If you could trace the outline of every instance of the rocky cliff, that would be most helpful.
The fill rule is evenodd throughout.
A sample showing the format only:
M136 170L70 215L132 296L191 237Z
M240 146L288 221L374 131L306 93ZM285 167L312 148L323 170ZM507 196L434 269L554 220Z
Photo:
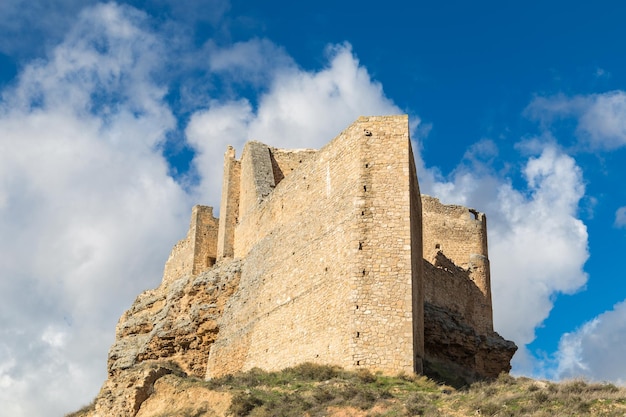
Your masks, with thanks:
M194 206L187 236L174 247L165 267L162 284L156 289L142 293L119 321L108 361L108 377L97 399L94 411L98 416L139 416L159 382L167 376L214 378L256 368L275 371L305 363L340 366L347 370L388 374L424 372L460 384L482 378L492 378L510 369L509 362L516 348L493 331L493 324L486 216L468 207L442 204L438 199L420 194L406 115L361 117L318 151L278 150L258 142L247 142L239 160L231 147L226 151L220 218L214 218L212 207Z
M182 412L186 398L196 397L186 405L197 415L224 415L231 401L228 393L218 393L198 388L190 388L182 382L188 377L204 378L210 347L219 335L220 318L228 300L237 290L244 261L239 260L224 260L209 270L196 276L186 276L171 282L164 281L158 288L142 293L120 319L116 329L116 339L109 352L108 365L108 377L95 401L94 409L83 415L93 417L117 416L122 417L159 416L167 406ZM499 373L510 369L509 361L516 349L514 344L503 339L497 334L481 335L464 322L461 315L426 302L425 308L426 374L454 383L460 384L486 377L496 377Z
M154 390L154 382L168 374L204 378L209 350L219 333L218 320L221 316L226 302L236 289L241 271L241 260L223 261L211 269L196 276L188 275L171 282L164 281L157 289L147 291L139 295L129 310L122 315L116 328L116 339L109 352L108 365L108 378L96 399L95 416L135 416Z

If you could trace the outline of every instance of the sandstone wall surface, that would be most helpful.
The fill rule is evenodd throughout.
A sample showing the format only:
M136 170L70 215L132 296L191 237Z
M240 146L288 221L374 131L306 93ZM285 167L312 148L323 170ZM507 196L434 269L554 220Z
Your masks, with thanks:
M287 150L270 147L270 156L272 163L275 184L281 183L282 179L289 175L302 163L312 157L318 150L307 149Z
M213 218L212 207L194 206L188 235L175 246L166 264L162 285L140 295L118 323L115 342L109 353L109 376L96 403L96 416L134 416L161 380L173 373L213 377L257 367L276 370L306 362L338 365L348 369L366 368L387 373L420 372L446 378L452 374L466 382L508 371L516 346L493 332L485 215L461 206L441 204L436 198L420 195L406 116L361 117L321 150L284 151L251 141L237 161L233 147L226 149L220 219Z
M361 118L326 146L305 160L277 185L271 194L241 217L235 231L234 257L246 258L238 290L230 300L220 322L220 336L212 347L209 358L208 375L213 376L258 366L267 369L278 369L306 361L337 364L349 368L363 366L390 372L415 371L421 350L415 358L413 306L421 301L413 299L413 281L422 280L418 270L413 275L412 264L421 262L421 241L412 246L411 206L419 208L417 179L411 177L408 120L403 116Z
M268 146L259 142L251 141L245 144L240 162L241 164L240 192L239 209L239 221L247 215L248 211L255 207L272 192L275 186L273 166Z
M438 199L422 194L423 220L424 260L435 268L427 268L427 276L425 280L425 301L451 310L463 315L467 323L485 334L493 330L490 275L487 242L486 217L483 213L458 205L443 205Z
M240 192L241 165L235 157L236 155L233 147L229 146L224 157L224 169L222 190L220 208L220 216L218 228L217 259L222 259L226 257L233 257L234 251L234 232L239 216Z
M213 217L213 207L197 205L192 208L192 213L189 230L186 237L177 243L172 250L170 255L165 265L163 281L170 282L186 275L198 274L210 268L215 262L217 255L217 245L219 222L217 218Z
M186 275L173 281L164 281L158 288L141 293L127 312L123 314L116 327L116 339L109 352L108 365L109 376L113 376L144 361L151 360L166 360L177 363L186 374L204 377L206 370L206 363L210 347L220 331L217 322L223 312L225 304L237 287L242 261L235 260L221 262L209 270L197 275Z

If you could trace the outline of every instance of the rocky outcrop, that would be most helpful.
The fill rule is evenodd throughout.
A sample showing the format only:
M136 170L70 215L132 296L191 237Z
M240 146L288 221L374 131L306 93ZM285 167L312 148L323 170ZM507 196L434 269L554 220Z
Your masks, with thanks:
M95 410L89 417L103 417L107 416L132 417L136 416L143 403L151 396L154 391L154 386L155 382L164 376L170 374L176 374L180 376L185 376L183 372L174 365L161 362L148 361L144 362L108 378L101 389L96 399L95 406Z
M108 356L108 378L95 407L102 416L136 416L158 381L175 372L198 378L215 377L257 367L273 371L308 362L388 373L423 371L432 376L456 375L461 381L494 377L510 369L509 362L517 347L494 333L485 215L463 206L441 204L437 198L421 196L410 142L408 116L360 117L320 151L278 150L257 142L248 142L239 161L229 146L225 159L220 219L214 218L212 207L194 206L188 235L175 246L167 262L161 286L141 294L117 324L115 341Z
M210 347L215 340L219 331L217 320L222 314L224 305L237 287L241 269L241 261L231 260L220 263L210 270L195 276L185 276L170 283L164 283L156 289L147 291L141 294L126 313L120 319L116 328L116 339L109 353L108 366L109 375L113 377L121 371L144 361L162 359L175 363L186 373L193 376L204 377Z
M219 263L210 270L195 276L188 275L170 282L165 281L156 289L147 291L139 295L131 307L120 319L116 328L116 339L109 352L108 363L108 377L95 401L95 411L89 416L98 417L110 416L123 417L133 417L148 406L143 403L149 398L154 402L155 383L168 374L203 378L206 372L207 360L210 348L219 333L218 320L221 316L226 302L237 288L241 271L241 260L227 260Z
M501 372L507 372L511 369L510 361L517 348L516 344L505 339L495 332L490 332L486 334L480 334L471 326L465 323L461 315L448 309L426 302L424 306L425 374L436 379L444 380L454 385L463 385L479 379L496 378Z

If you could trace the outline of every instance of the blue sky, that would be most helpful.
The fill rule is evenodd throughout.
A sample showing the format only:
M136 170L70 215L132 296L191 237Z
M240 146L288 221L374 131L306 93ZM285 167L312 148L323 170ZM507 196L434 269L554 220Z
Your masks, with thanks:
M448 202L468 205L487 213L496 330L521 346L513 361L514 374L553 379L581 376L624 384L626 372L626 275L620 261L626 252L626 189L623 184L626 155L626 63L624 51L626 5L616 1L576 2L367 2L310 2L198 0L181 4L168 0L104 3L94 1L60 0L53 6L44 1L3 0L0 7L0 253L0 416L60 415L92 400L106 376L106 353L113 339L115 322L140 291L157 286L170 248L185 234L192 204L218 205L223 153L229 143L240 149L249 138L286 148L321 147L360 115L409 113L422 191Z

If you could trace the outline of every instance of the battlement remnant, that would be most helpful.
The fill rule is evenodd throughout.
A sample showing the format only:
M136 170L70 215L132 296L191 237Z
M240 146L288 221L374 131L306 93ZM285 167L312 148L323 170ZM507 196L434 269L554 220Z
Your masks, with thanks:
M164 273L163 282L170 282L185 275L196 275L210 268L215 264L217 257L218 219L213 216L213 208L208 206L197 205L192 208L192 213L190 225L186 238L178 242L174 247L166 263Z
M194 206L189 235L175 246L165 268L163 285L185 275L194 275L237 259L239 271L234 288L217 320L219 331L207 354L206 377L213 377L258 367L272 371L305 362L339 365L348 369L366 368L387 373L412 372L434 374L450 370L474 377L494 377L510 368L509 362L517 347L493 331L490 275L485 214L457 205L443 205L438 199L420 194L409 132L407 115L361 117L320 150L280 150L255 141L246 143L239 160L231 146L226 150L219 220L213 217L211 207Z

